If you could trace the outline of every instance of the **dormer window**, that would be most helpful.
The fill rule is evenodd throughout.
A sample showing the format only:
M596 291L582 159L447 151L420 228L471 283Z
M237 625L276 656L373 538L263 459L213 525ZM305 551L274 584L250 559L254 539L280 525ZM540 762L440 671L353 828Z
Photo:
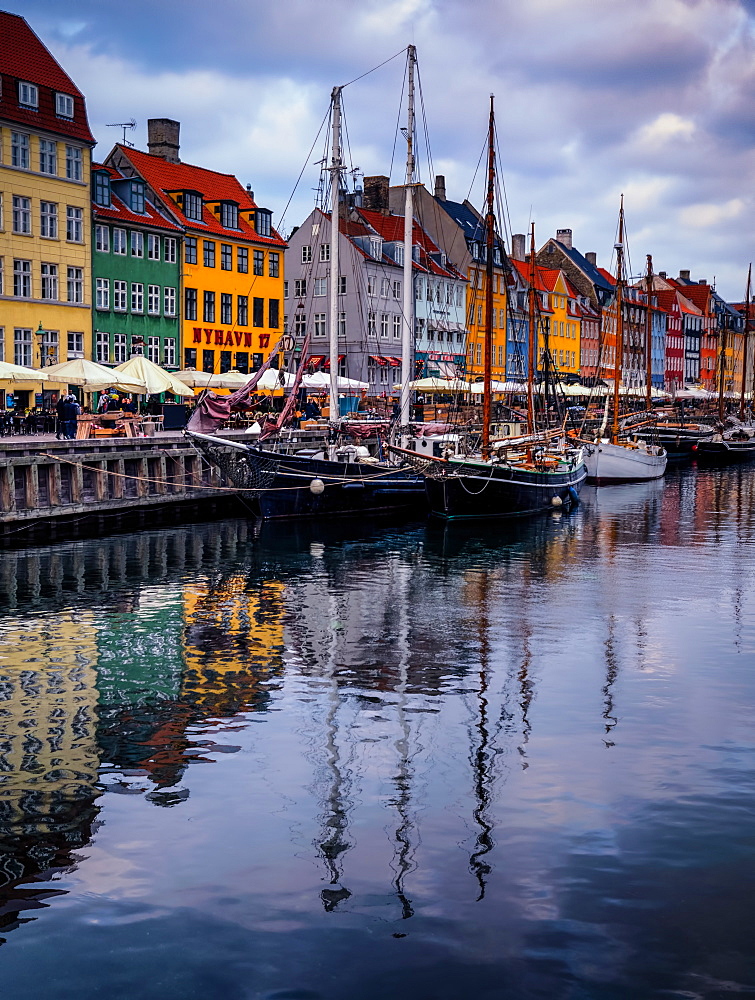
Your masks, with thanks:
M32 83L24 82L19 82L18 86L19 90L19 104L24 107L38 109L38 87Z
M238 204L230 201L223 201L221 205L220 220L223 227L229 229L238 229Z
M403 244L396 244L395 249L395 257L396 263L403 266L404 262L404 248Z
M201 194L195 192L185 191L183 195L183 212L186 218L198 221L202 221L202 211L203 203Z
M72 96L62 93L56 93L56 115L60 117L71 119L74 117L74 100Z
M145 210L145 189L143 181L132 180L130 187L130 208L136 214L144 214Z
M380 259L382 258L382 239L378 237L370 237L370 253L373 258Z
M413 261L419 263L420 261L420 245L413 245L412 250L412 257Z
M446 269L447 263L447 258L445 253L441 253L440 256L440 266L444 269Z
M111 197L110 176L104 172L95 172L93 177L94 183L94 191L93 196L96 204L103 207L111 207Z
M269 210L263 209L257 209L256 214L256 231L259 236L271 237L272 227L272 214Z

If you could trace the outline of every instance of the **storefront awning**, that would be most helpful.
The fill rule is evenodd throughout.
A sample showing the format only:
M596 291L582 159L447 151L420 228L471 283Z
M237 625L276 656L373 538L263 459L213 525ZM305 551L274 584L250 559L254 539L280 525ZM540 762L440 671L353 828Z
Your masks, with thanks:
M369 358L381 366L387 366L388 360L382 356L378 356L370 355Z

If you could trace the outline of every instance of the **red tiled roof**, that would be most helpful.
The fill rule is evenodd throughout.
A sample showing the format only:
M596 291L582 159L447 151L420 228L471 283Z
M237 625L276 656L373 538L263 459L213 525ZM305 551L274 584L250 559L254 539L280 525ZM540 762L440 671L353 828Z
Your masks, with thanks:
M166 203L171 211L183 225L195 232L205 232L237 239L241 238L267 245L285 247L285 243L274 228L270 237L259 236L241 213L258 207L248 191L240 183L234 175L224 174L186 163L170 163L161 157L117 144L117 148L131 163L142 178L156 191L164 195ZM195 191L201 194L205 202L232 201L239 205L239 229L226 229L205 203L202 222L187 218L168 193L181 191Z
M691 301L699 308L707 312L711 294L711 287L707 285L694 284L688 285L677 282L675 279L669 279L670 283L680 290L682 295Z
M450 276L465 280L448 260L445 269L428 255L433 254L441 254L440 249L417 221L413 218L412 237L412 245L418 245L427 257L422 260L420 269L425 269L438 276ZM385 216L382 212L360 208L358 211L369 227L375 232L386 242L402 242L404 238L404 216L390 214Z
M598 267L597 269L602 276L612 285L616 285L616 278L608 271L602 267Z
M0 69L2 88L0 100L0 118L38 130L48 131L94 144L95 140L89 128L84 97L50 52L30 27L24 18L8 12L0 11ZM37 110L18 106L18 80L35 84L39 89ZM58 91L74 98L74 119L59 117L56 113L55 95Z
M535 265L535 289L541 292L552 292L559 274L559 270L541 267L540 265ZM511 262L525 281L529 287L531 275L531 266L529 261L522 261L511 258Z
M145 214L141 215L132 212L113 190L111 194L111 207L107 208L92 202L92 209L95 220L108 220L153 228L160 228L180 234L182 231L180 227L160 214L150 202L145 199ZM100 164L93 164L92 170L105 171L110 175L112 180L124 179L122 174L114 168Z

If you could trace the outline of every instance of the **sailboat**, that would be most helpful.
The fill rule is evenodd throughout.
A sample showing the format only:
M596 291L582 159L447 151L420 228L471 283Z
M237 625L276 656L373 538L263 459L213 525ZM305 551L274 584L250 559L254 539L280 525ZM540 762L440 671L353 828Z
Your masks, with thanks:
M340 194L344 169L341 134L341 87L334 87L331 97L331 220L329 303L329 375L330 441L319 448L292 450L282 441L270 447L264 443L271 435L265 427L257 442L247 444L195 433L191 435L236 486L250 490L262 519L344 515L370 515L405 510L426 510L426 501L422 477L410 465L378 461L364 444L338 442L339 385L338 302ZM408 105L406 195L404 232L402 355L402 385L400 420L403 427L409 424L410 398L411 339L414 333L412 255L414 94L415 46L408 46ZM303 367L302 363L285 409L271 431L280 431L292 410Z
M595 440L585 443L585 461L589 481L599 486L656 479L664 475L667 462L667 454L664 448L640 438L636 430L632 431L620 425L620 387L622 375L624 347L624 313L623 308L626 280L624 268L624 212L622 195L620 212L618 241L615 245L617 257L616 290L616 341L614 363L613 398L613 417L610 439L599 435ZM651 375L651 359L647 370ZM650 354L650 346L646 344L646 351ZM648 394L652 391L649 383Z
M448 519L497 518L530 515L549 509L568 507L575 503L586 477L582 446L568 442L562 429L538 433L535 426L534 403L534 376L536 361L534 226L532 234L530 300L528 399L527 434L514 438L491 441L493 318L493 270L495 235L494 191L495 187L494 99L491 95L488 137L488 176L485 227L486 251L485 340L481 449L477 452L453 454L448 447L443 454L422 454L407 448L391 448L424 474L425 487L432 515Z
M755 428L749 423L744 423L747 374L747 364L750 316L751 288L751 264L747 277L743 340L743 368L739 407L739 418L725 415L725 366L727 342L725 326L721 333L721 338L719 354L718 391L718 420L715 426L715 434L698 444L697 457L699 464L724 465L748 461L755 458Z

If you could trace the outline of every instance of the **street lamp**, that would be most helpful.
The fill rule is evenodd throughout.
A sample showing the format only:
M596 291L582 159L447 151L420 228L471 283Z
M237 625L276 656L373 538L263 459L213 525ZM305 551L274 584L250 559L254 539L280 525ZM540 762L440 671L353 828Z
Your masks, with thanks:
M39 348L40 368L45 367L44 360L43 350L44 338L46 337L47 331L42 327L41 320L38 327L38 329L34 332L37 339Z

